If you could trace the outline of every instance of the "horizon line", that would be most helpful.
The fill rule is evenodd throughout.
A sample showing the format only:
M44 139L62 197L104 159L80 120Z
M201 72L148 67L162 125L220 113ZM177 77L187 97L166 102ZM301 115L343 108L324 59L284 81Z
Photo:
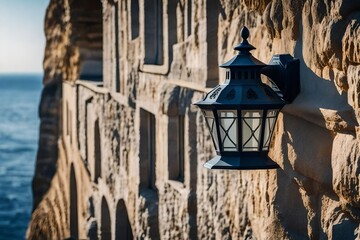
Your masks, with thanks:
M45 71L39 71L41 72L35 71L37 72L33 71L35 72L29 71L22 71L24 72L16 71L3 71L5 72L0 71L0 74L14 74L12 75L19 74L42 74L43 76L44 72Z

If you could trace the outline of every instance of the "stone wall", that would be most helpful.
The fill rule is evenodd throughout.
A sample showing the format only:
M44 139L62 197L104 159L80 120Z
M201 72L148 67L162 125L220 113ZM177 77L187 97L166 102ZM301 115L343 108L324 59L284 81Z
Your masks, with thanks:
M360 58L360 3L356 1L299 0L295 1L268 0L256 1L247 0L239 1L146 0L132 1L95 0L89 1L50 1L45 21L47 42L44 64L45 72L45 85L41 104L42 124L37 169L34 179L35 208L28 232L28 239L55 239L73 236L80 238L120 239L124 237L176 239L360 239L359 149L358 141ZM264 62L268 62L273 54L289 53L300 59L301 93L292 104L285 106L278 119L269 156L282 167L277 170L245 171L216 171L203 168L202 164L215 154L202 116L197 108L190 104L204 97L204 93L223 80L226 72L216 67L236 54L232 48L240 42L239 30L245 25L250 29L250 43L258 48L252 54Z

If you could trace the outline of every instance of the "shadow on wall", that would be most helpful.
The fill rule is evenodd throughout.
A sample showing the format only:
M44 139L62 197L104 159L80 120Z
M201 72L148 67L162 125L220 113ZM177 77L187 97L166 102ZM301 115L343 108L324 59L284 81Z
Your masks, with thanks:
M275 201L275 211L277 214L277 218L288 232L290 238L299 239L307 239L307 211L302 200L299 187L294 180L290 178L281 170L277 170L277 184L278 188L276 192ZM303 233L300 237L298 233Z
M325 79L320 77L309 68L304 61L302 36L300 36L295 46L294 53L295 57L300 59L300 68L301 92L292 105L288 106L284 108L285 112L291 113L293 115L304 119L314 123L324 128L328 127L328 128L332 127L328 121L332 121L341 120L341 119L335 119L334 112L338 115L342 115L343 119L342 120L348 123L348 128L342 130L354 130L354 126L357 126L357 124L353 110L347 101L347 93L339 93L334 82L334 74L332 70L329 70L329 79ZM342 129L335 128L338 126L333 126L335 131Z
M284 122L283 129L279 129L285 133L282 137L281 147L283 150L283 170L277 170L277 188L275 199L276 204L274 205L278 214L278 218L282 224L287 230L289 235L296 234L292 237L298 237L297 233L305 233L300 237L305 239L309 236L316 238L321 238L324 234L320 228L321 198L323 194L334 198L335 196L331 188L332 175L331 160L331 155L332 137L329 131L306 121L300 122L299 119L292 116L284 116ZM319 141L324 145L319 148ZM321 234L313 237L313 233Z
M40 126L39 147L37 153L36 167L32 182L33 202L33 211L37 207L43 197L50 187L51 181L55 173L58 154L57 138L59 134L59 115L60 101L59 103L61 88L61 79L49 81L51 80L43 78L46 83L42 91L39 108Z
M281 223L287 230L287 234L295 238L328 238L321 227L322 215L322 199L324 195L332 200L339 201L338 196L334 193L332 185L333 172L331 161L334 132L343 132L350 133L357 125L353 110L347 102L347 94L338 92L333 81L333 76L328 80L317 76L304 62L303 54L302 35L295 45L295 57L300 58L301 92L293 104L286 106L277 123L276 129L278 133L275 138L272 154L283 169L277 171L277 188L275 199L275 210ZM305 233L299 237L298 233Z
M332 194L332 175L331 158L333 138L332 131L340 131L336 126L341 121L348 123L348 126L356 126L356 121L354 117L352 108L348 105L346 94L339 94L333 82L319 77L310 69L304 63L302 52L302 40L296 42L295 53L295 57L300 58L301 92L293 104L284 107L282 118L283 126L276 125L282 138L280 145L273 147L278 151L281 149L286 152L284 157L278 156L278 159L283 159L282 165L286 173L291 176L298 176L299 180L302 178L308 178L319 183ZM349 116L345 119L341 119L340 115ZM349 129L341 129L345 132Z

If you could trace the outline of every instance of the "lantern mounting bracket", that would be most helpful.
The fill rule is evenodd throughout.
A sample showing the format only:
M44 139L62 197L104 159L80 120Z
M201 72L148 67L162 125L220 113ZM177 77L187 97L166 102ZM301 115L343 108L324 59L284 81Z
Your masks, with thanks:
M300 63L299 59L294 58L289 54L277 54L279 55L274 55L267 66L263 68L261 73L270 78L272 83L276 84L276 87L272 86L272 87L286 102L291 103L296 97L300 91ZM280 94L278 93L280 89Z

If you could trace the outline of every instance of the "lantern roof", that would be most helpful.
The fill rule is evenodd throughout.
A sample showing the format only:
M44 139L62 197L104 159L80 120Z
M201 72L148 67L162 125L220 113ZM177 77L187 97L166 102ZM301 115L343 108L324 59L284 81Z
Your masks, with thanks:
M280 109L287 103L283 99L268 86L265 84L257 82L253 82L247 81L246 83L240 84L223 84L219 85L213 89L206 95L204 99L194 104L210 109L270 109L275 108Z
M234 48L234 50L236 50L240 52L233 58L227 62L219 66L223 68L244 67L257 67L259 68L264 67L267 65L262 62L251 55L250 51L256 49L256 48L249 43L247 39L249 36L249 32L248 28L244 27L243 27L240 33L241 36L243 40L239 45Z
M220 67L228 68L225 81L214 88L206 95L204 99L196 103L195 104L205 109L271 109L281 109L286 103L271 87L263 83L260 76L262 68L268 66L255 58L250 53L250 51L256 48L248 43L247 39L249 35L249 30L244 26L241 31L241 35L244 40L237 46L234 49L239 51L238 55Z

